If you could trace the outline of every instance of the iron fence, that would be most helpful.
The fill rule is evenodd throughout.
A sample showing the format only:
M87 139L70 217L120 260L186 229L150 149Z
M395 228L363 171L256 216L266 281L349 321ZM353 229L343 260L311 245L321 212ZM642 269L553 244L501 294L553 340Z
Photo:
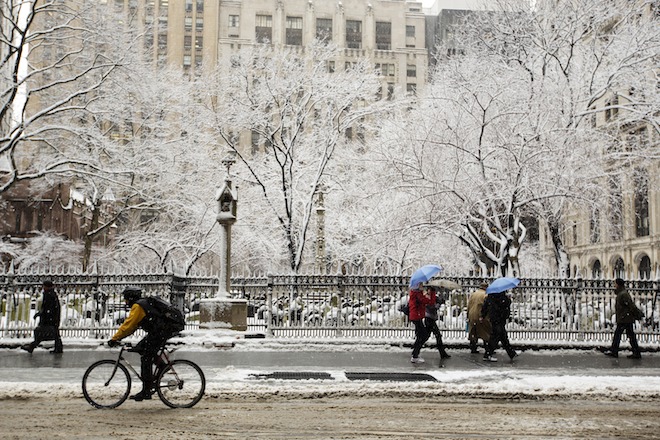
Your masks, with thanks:
M266 276L233 277L231 281L231 295L248 301L248 331L265 333L278 338L308 338L413 339L413 329L398 307L407 300L409 276L365 275L270 275ZM0 314L0 338L31 338L36 322L33 318L39 306L42 280L50 279L54 282L62 304L61 332L63 337L109 338L127 314L121 296L122 289L130 284L140 286L146 294L164 297L186 312L188 330L198 328L200 299L213 297L218 289L218 278L209 276L193 276L183 277L164 272L126 273L0 273L0 292L2 299ZM524 279L519 286L511 291L512 303L511 321L507 326L512 341L541 341L603 343L611 339L615 298L611 280L553 279ZM485 279L474 277L450 277L463 288L443 293L444 303L440 308L438 324L446 340L466 340L466 315L468 295ZM635 280L628 282L628 289L639 308L644 311L645 318L635 324L640 343L660 343L660 305L657 301L659 290L658 281Z

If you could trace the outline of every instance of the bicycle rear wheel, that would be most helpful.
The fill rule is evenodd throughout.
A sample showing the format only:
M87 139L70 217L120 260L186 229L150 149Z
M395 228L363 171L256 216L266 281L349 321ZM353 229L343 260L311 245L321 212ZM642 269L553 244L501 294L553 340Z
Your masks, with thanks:
M117 364L115 360L101 360L91 365L84 374L82 381L82 388L84 396L89 403L96 408L103 409L108 409L115 408L122 404L128 397L131 387L131 378L129 373L125 366L121 364Z
M187 360L173 360L158 375L156 390L161 400L168 406L172 408L191 408L200 401L203 396L205 389L205 377L199 366L192 362Z

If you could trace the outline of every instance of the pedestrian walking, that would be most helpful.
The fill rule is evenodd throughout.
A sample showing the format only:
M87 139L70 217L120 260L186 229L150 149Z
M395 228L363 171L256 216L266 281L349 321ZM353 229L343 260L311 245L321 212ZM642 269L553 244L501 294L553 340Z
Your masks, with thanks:
M494 357L494 353L500 342L512 360L517 354L510 344L505 326L510 316L510 308L511 302L510 298L506 295L506 291L495 293L488 293L482 307L480 322L483 322L486 318L490 319L492 330L489 341L488 348L483 359L486 361L497 362L497 358Z
M419 356L422 347L428 339L430 335L428 328L424 325L424 320L426 313L426 306L435 304L436 300L436 294L434 289L429 289L421 286L417 286L410 290L409 297L409 320L414 324L416 337L411 358L411 363L423 363L424 359Z
M446 359L451 357L446 351L442 339L442 335L437 324L439 307L444 303L444 301L435 289L431 289L436 293L436 300L434 304L426 305L424 323L428 333L427 340L432 333L435 336L437 348L439 352L441 359Z
M479 288L470 295L468 301L468 327L469 331L468 336L470 349L471 353L478 353L477 345L480 338L482 340L485 351L488 351L488 345L492 329L490 320L487 316L480 320L482 308L487 296L486 291L488 284L484 282L480 284Z
M634 331L634 322L643 318L643 313L635 304L630 295L625 288L625 283L623 279L618 278L614 280L616 299L615 303L616 323L617 323L612 342L611 348L603 353L606 355L617 358L622 334L625 330L631 346L632 352L627 358L637 359L641 359L641 352Z
M34 342L21 346L22 349L30 353L44 341L54 340L55 343L54 348L50 353L58 354L63 353L63 346L59 330L61 309L60 303L52 281L47 280L42 283L43 291L43 295L39 312L34 315L34 319L39 318L39 323L34 332Z

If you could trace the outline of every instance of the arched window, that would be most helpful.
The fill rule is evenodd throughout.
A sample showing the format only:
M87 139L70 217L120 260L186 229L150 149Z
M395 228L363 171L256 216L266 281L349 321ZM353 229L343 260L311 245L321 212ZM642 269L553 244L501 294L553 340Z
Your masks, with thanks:
M601 278L602 272L601 264L599 260L597 260L593 263L592 268L592 278L595 279Z
M614 268L614 272L613 274L615 278L625 278L625 264L622 258L620 257L615 261Z
M639 268L639 278L642 279L650 280L651 274L651 262L649 257L645 255L640 259Z

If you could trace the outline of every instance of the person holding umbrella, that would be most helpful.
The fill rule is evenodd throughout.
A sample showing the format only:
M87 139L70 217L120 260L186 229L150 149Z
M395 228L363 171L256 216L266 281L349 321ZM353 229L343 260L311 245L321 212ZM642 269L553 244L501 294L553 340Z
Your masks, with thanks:
M409 320L415 325L415 340L411 360L412 363L423 363L424 359L419 356L422 347L428 339L430 335L429 329L424 324L424 320L426 313L426 306L431 306L436 304L436 296L435 289L422 287L422 283L426 282L432 277L442 271L442 267L437 265L426 265L414 272L410 279L409 306Z
M417 287L410 290L409 299L409 319L414 325L416 338L413 347L411 363L425 363L424 359L419 356L422 347L429 338L430 334L429 328L423 323L426 315L426 307L435 305L436 301L436 294L435 289L431 289L418 285Z
M483 359L490 362L497 362L497 358L493 356L500 342L512 360L517 354L510 344L508 338L505 326L510 316L510 310L511 300L506 294L507 290L518 285L520 281L519 279L510 277L504 277L496 280L488 286L486 290L487 296L482 307L480 321L481 323L488 317L491 323L492 331L489 342L488 347Z

